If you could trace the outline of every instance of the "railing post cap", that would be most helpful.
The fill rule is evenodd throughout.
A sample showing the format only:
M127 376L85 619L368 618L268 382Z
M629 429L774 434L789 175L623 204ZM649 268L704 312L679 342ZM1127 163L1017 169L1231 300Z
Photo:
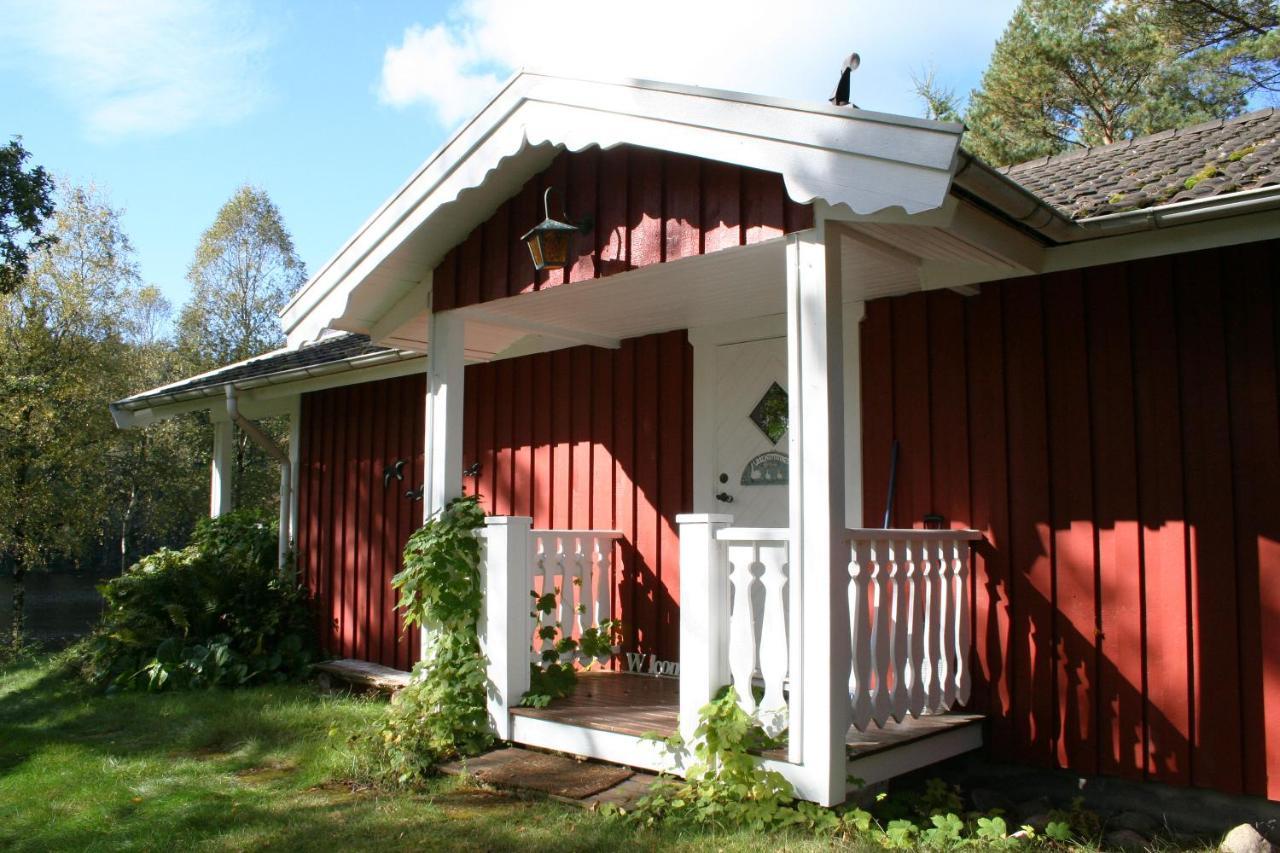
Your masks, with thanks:
M532 518L521 516L489 516L485 518L485 526L523 526L529 528L532 526Z
M677 524L697 524L701 523L710 524L732 524L734 516L727 514L703 513L678 514L675 519Z

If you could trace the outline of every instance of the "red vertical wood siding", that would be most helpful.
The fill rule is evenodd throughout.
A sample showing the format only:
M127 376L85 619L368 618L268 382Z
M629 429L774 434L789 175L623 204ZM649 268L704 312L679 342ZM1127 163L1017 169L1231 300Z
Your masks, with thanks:
M781 175L632 145L602 151L594 146L575 153L562 151L547 169L531 178L524 187L442 259L432 279L435 309L446 310L564 284L608 276L631 269L761 241L813 226L812 206L793 203L785 193ZM545 188L553 186L551 216L561 218L560 204L571 221L593 217L593 229L574 238L575 257L566 269L535 273L527 249L519 237L543 218L542 197Z
M974 559L975 706L990 714L992 749L1002 757L1070 768L1280 798L1280 644L1273 635L1280 618L1280 299L1280 240L986 285L972 299L941 291L870 302L861 334L866 524L881 523L890 441L902 442L894 522L910 526L932 511L985 532L987 540Z
M404 545L421 520L421 503L408 499L404 493L422 485L425 377L420 375L343 387L302 395L299 467L297 558L300 577L314 596L319 640L329 654L372 661L408 670L419 656L418 631L403 633L390 580L399 569ZM383 485L383 469L402 459L404 480Z
M486 512L532 514L535 528L617 529L622 532L614 582L615 612L624 621L626 649L656 654L663 660L678 659L679 566L676 515L692 508L692 349L683 330L624 341L618 351L584 347L466 367L466 386L464 466L480 463L480 475L466 484L467 492L479 492Z

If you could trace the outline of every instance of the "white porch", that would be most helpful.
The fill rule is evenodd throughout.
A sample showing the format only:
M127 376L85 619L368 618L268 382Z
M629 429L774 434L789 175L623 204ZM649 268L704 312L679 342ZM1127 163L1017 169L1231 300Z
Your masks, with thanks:
M848 223L819 221L819 227L767 243L429 316L429 509L458 494L457 475L463 468L460 420L465 362L512 357L577 344L611 347L630 336L687 327L694 350L693 478L695 514L680 516L680 654L678 683L623 674L590 676L582 688L589 692L535 711L518 707L530 681L529 667L550 642L536 632L549 623L569 638L609 617L617 534L608 530L534 530L529 517L493 517L484 530L485 609L482 638L490 664L490 714L500 738L649 769L680 773L686 757L641 734L692 734L699 710L723 686L733 684L744 707L785 744L760 758L789 779L801 797L828 805L845 800L851 778L874 783L981 746L978 718L957 713L969 698L969 544L980 536L971 530L863 529L858 329L864 298L877 291L875 281L913 281L919 266L906 251L871 244ZM787 486L776 488L786 526L739 527L716 473L716 358L726 344L775 339L785 348ZM555 589L561 595L554 621L534 624L529 595ZM882 232L906 239L913 225Z

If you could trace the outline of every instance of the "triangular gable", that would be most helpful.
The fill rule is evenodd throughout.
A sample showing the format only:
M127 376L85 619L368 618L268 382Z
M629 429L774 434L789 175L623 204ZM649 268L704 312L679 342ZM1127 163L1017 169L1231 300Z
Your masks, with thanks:
M962 126L704 89L636 81L611 83L581 81L525 72L515 76L489 105L459 131L418 171L296 295L281 316L291 345L312 339L328 326L366 333L387 310L411 293L450 250L535 174L550 165L558 151L629 144L781 174L789 198L798 203L821 202L862 214L895 207L915 214L941 205L948 190Z

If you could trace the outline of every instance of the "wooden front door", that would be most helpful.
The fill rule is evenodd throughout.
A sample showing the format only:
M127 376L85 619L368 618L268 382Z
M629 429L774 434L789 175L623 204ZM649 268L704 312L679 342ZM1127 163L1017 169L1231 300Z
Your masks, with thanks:
M718 346L716 355L715 476L716 511L733 514L735 526L762 527L784 527L788 525L788 472L786 419L787 357L785 337Z

